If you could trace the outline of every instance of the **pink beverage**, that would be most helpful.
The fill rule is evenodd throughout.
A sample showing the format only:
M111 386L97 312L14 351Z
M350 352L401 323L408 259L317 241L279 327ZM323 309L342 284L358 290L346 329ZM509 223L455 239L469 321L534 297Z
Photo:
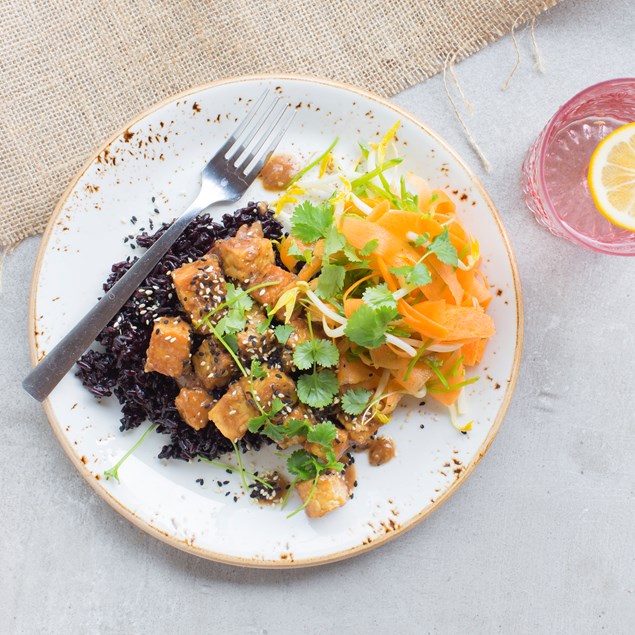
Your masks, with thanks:
M526 203L538 221L556 235L601 252L620 255L635 255L635 233L613 225L596 209L589 190L587 176L591 156L599 143L614 130L635 120L635 77L605 81L590 87L579 93L561 107L543 130L526 157L522 170L522 184Z

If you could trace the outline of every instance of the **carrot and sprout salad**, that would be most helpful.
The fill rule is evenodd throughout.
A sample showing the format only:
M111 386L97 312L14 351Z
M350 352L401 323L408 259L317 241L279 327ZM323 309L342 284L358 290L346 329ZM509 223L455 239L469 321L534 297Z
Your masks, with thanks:
M361 146L360 158L347 169L335 161L336 141L291 180L274 206L279 218L291 229L289 235L281 240L279 251L283 264L292 271L303 262L296 284L282 295L273 313L284 307L289 318L298 302L308 308L312 321L318 323L340 352L337 371L315 369L316 406L325 407L343 386L342 400L344 411L368 420L374 417L385 422L402 395L429 396L448 407L453 423L463 431L471 429L471 420L460 426L458 415L463 412L463 389L479 377L466 378L466 368L478 365L496 326L486 310L492 297L482 269L478 241L468 232L457 215L455 202L444 191L430 188L425 180L413 174L400 173L401 158L397 156L395 137L398 121L378 143Z

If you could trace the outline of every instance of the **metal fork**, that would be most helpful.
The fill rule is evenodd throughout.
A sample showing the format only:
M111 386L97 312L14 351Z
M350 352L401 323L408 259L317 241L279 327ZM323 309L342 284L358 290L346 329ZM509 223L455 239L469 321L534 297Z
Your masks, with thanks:
M201 174L201 187L198 196L187 209L84 317L44 358L23 381L23 388L36 399L41 401L45 399L78 359L137 289L194 218L214 204L237 202L257 176L279 143L292 121L295 113L275 97L271 101L269 91L265 91L245 118L204 168Z

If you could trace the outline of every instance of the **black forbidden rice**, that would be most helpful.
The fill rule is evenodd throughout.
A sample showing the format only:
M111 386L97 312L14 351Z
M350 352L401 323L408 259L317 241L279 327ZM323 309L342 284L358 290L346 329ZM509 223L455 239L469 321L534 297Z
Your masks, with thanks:
M223 216L221 225L211 221L209 215L203 215L194 220L159 263L134 295L96 339L101 346L84 354L77 363L78 369L76 373L86 388L97 398L108 397L114 394L121 405L122 414L120 430L132 429L147 421L158 423L157 432L169 435L171 441L162 448L158 458L192 459L198 455L211 459L232 450L231 444L212 424L198 432L186 424L179 415L174 404L179 388L175 380L155 372L145 374L144 367L153 321L158 316L183 314L169 274L183 263L196 260L208 252L215 241L234 235L240 226L261 220L264 234L269 239L280 239L283 234L283 227L264 206L251 203L245 208ZM120 279L136 260L129 257L124 261L113 264L111 273L103 287L106 292ZM139 247L147 249L159 238L170 224L163 224L152 236L144 231L135 238ZM263 442L260 435L246 433L242 445L258 449Z

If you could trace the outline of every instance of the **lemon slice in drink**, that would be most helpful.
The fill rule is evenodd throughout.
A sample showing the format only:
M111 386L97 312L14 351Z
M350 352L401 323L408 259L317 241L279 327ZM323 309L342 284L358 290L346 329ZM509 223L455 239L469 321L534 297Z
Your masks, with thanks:
M588 180L590 191L596 207L611 223L631 231L635 231L635 122L623 126L617 129L603 140L596 148L591 158L589 167Z

